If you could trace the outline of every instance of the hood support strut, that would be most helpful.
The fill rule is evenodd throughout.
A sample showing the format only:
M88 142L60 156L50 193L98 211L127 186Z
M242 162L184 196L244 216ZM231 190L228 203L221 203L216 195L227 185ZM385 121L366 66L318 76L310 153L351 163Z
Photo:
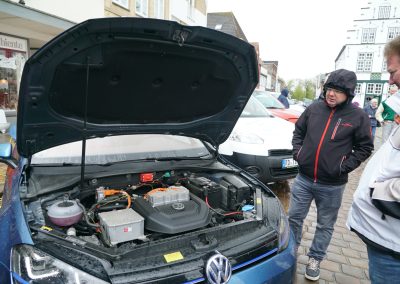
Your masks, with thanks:
M86 147L86 143L87 123L87 108L89 89L89 75L90 71L89 66L90 57L87 57L86 68L86 79L85 94L83 108L84 106L84 117L82 135L82 143L81 164L81 178L80 182L81 188L82 190L84 188L85 178L85 163Z

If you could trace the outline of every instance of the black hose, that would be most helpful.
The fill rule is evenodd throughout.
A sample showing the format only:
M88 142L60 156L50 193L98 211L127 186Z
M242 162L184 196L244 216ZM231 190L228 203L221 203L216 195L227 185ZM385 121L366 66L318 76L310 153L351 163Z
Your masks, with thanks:
M90 222L87 215L86 208L82 205L78 199L76 199L76 201L78 205L83 211L84 218L86 223L91 227L98 228L100 228L100 225L96 224Z

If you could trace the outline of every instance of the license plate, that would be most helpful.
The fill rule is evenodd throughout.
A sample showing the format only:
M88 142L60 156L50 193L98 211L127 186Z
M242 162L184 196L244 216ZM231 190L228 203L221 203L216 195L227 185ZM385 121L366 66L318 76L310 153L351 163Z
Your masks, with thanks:
M298 163L292 158L288 159L283 159L281 164L283 169L288 168L297 167L298 165Z

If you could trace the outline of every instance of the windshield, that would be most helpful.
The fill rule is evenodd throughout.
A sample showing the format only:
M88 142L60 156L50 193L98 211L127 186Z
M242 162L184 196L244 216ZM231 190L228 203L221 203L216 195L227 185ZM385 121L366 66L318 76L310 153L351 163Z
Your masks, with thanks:
M285 108L283 104L281 103L275 98L270 94L266 92L260 91L255 91L253 94L255 98L261 102L266 108L272 108L283 109Z
M86 156L85 158L86 164L106 164L124 161L151 159L161 159L178 157L197 158L210 158L210 153L203 143L198 139L181 136L165 135L156 135L151 134L147 135L128 135L89 139L86 142ZM81 164L82 141L78 141L51 148L34 154L32 158L32 164Z
M252 97L251 96L243 111L241 115L241 117L271 117L272 115L267 111L263 105L254 98Z

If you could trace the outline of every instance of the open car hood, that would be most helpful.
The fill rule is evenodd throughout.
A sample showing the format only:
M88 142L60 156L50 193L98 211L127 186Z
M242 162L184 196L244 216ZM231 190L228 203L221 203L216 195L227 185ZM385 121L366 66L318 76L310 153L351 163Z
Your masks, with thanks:
M81 23L59 35L30 57L25 65L20 88L18 110L17 144L19 152L22 156L28 157L39 151L59 145L88 138L113 135L142 133L183 135L198 138L217 146L227 139L258 81L258 70L255 49L248 43L224 33L201 27L184 26L175 22L152 19L130 18L100 18Z

